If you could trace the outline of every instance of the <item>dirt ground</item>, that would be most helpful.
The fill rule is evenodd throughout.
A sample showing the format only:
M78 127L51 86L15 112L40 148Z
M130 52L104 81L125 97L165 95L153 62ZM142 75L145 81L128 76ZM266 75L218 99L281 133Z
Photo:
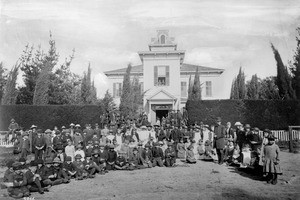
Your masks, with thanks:
M281 164L284 174L278 178L278 184L274 186L262 181L260 177L250 172L243 170L238 170L233 167L221 166L211 162L199 161L194 165L187 165L178 161L179 166L172 168L162 168L156 167L151 169L147 169L132 171L112 171L105 175L98 175L93 179L78 181L72 180L72 183L52 187L49 192L42 195L34 192L31 196L35 199L51 199L55 200L66 199L78 200L85 199L116 199L134 199L182 199L186 200L189 199L193 200L198 199L213 199L217 200L226 199L262 199L300 199L300 154L293 154L286 151L281 153ZM6 196L6 189L0 189L0 199L11 199ZM3 177L4 168L2 168L0 174Z

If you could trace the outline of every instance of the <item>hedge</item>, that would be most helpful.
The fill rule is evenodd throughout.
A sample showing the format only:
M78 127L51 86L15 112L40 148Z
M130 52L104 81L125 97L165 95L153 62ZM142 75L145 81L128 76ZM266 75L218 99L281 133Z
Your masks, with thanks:
M238 121L244 124L249 124L253 127L258 127L261 129L269 128L274 130L277 129L287 129L289 125L300 125L300 101L294 100L225 100L202 100L200 101L189 101L186 103L186 107L188 114L189 120L189 124L198 123L202 121L207 124L214 124L216 117L220 116L222 119L224 125L226 122L230 122L233 124Z
M82 126L87 123L93 124L100 123L100 116L103 112L103 109L101 107L94 105L51 105L43 106L21 105L2 105L0 108L0 130L7 130L11 119L14 118L18 124L22 127L26 129L30 128L31 125L36 125L43 130L48 129L52 129L56 126L60 127L64 125L68 127L70 123L79 124Z

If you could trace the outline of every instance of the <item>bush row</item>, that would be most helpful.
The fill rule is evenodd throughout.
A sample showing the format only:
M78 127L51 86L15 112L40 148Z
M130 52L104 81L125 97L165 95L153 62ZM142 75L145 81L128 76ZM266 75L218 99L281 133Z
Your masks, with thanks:
M11 119L14 118L19 125L28 130L32 124L39 126L37 127L44 130L47 129L53 129L54 126L62 127L63 125L68 127L70 123L79 124L82 126L87 123L94 125L96 123L100 123L100 116L103 112L103 109L101 107L94 105L55 105L43 106L21 105L2 105L0 108L0 130L7 130Z
M215 120L219 115L222 119L224 125L226 122L230 122L233 124L238 121L244 124L249 124L253 127L258 127L262 129L268 128L273 130L280 129L287 129L289 125L300 125L300 101L292 100L284 100L286 101L278 100L203 100L199 101L187 101L186 108L188 112L189 119L189 123L202 122L209 124L215 123Z

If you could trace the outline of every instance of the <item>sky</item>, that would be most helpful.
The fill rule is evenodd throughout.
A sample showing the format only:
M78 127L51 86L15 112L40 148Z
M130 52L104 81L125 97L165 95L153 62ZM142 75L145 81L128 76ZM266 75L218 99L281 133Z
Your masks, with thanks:
M218 98L228 98L232 81L237 74L241 65L248 81L255 74L262 78L276 74L276 64L270 46L271 41L279 51L285 64L292 60L294 51L296 47L296 28L300 26L300 0L200 0L187 0L183 1L169 0L115 0L111 1L89 0L18 0L0 0L0 59L9 70L16 62L27 44L36 46L41 45L45 52L49 47L48 43L50 30L55 40L61 63L72 53L72 49L75 49L75 58L71 66L71 71L82 75L90 62L99 97L103 96L107 88L107 79L103 73L105 71L126 67L128 63L141 64L137 52L147 50L152 37L156 37L156 30L168 28L170 37L175 37L179 50L186 50L185 63L225 69L219 81L223 83L217 87L223 87L222 93L218 94ZM22 85L22 78L20 74L17 84Z

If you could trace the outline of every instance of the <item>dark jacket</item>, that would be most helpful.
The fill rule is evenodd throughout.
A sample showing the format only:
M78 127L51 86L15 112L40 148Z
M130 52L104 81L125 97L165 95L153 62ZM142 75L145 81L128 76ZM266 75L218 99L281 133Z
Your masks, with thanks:
M159 158L159 157L163 159L164 158L162 149L158 147L154 147L152 150L152 154L153 158Z
M222 125L216 125L214 129L215 137L215 145L216 149L224 149L225 147L225 142L224 138L225 134L225 127Z

